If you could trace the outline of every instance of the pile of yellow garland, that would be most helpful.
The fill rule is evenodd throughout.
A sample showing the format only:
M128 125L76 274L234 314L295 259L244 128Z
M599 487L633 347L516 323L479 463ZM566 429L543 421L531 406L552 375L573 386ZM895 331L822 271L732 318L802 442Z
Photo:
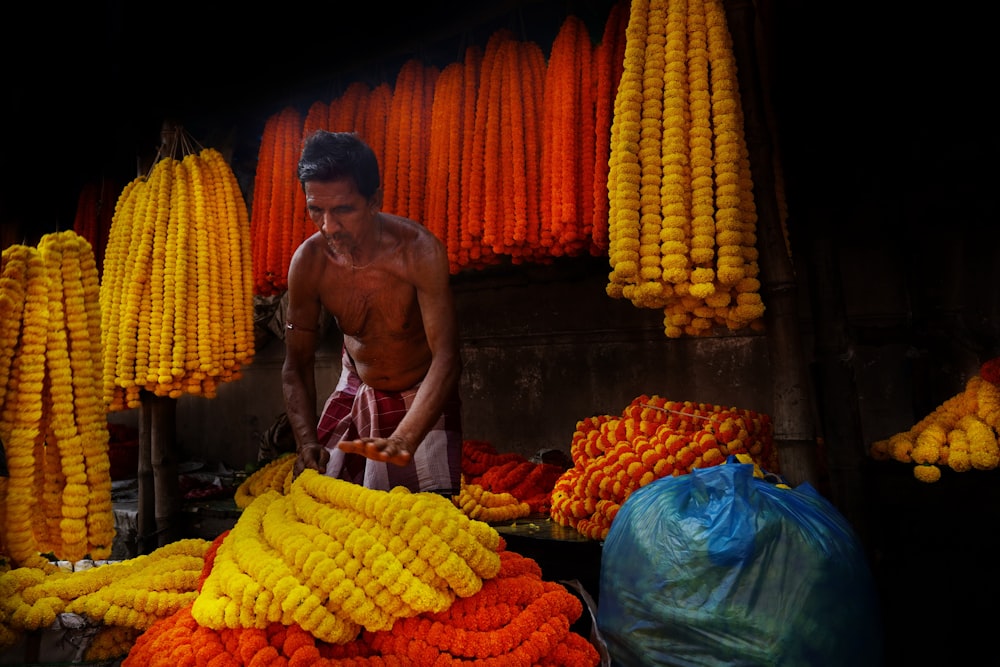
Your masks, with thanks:
M156 163L148 176L139 177L124 187L116 206L105 255L100 295L104 358L104 399L112 411L138 407L140 390L177 398L186 393L215 397L217 384L239 378L241 368L251 360L254 352L252 289L248 211L237 181L222 155L216 149L206 148L177 157L165 156Z
M285 496L272 490L256 498L246 509L217 552L214 565L192 609L193 619L207 628L262 628L273 622L295 623L323 642L342 643L355 639L361 628L371 631L390 629L396 619L447 609L457 596L466 598L480 590L483 580L497 575L499 534L483 522L473 521L457 510L447 498L431 493L414 494L399 486L391 492L374 491L308 470L298 476Z
M941 479L941 466L946 466L958 473L972 469L993 470L1000 464L1000 357L984 363L979 374L968 379L964 391L948 399L906 431L871 444L869 455L876 460L892 460L914 464L913 475L920 481L931 483Z
M110 553L114 535L106 412L101 393L100 323L98 273L90 243L70 230L44 235L37 246L13 245L3 250L0 271L0 440L4 445L9 476L0 478L0 555L9 558L15 566L54 567L42 554L53 554L57 559L75 561L85 557L106 558Z
M632 0L627 30L623 72L614 103L608 188L610 201L609 296L629 299L638 307L663 308L665 333L669 337L706 335L715 324L734 330L757 324L765 308L760 300L756 243L756 211L734 58L722 0Z
M185 539L163 546L147 555L70 572L59 569L32 567L15 568L0 575L0 649L13 645L22 633L51 627L59 613L75 613L116 632L110 632L101 641L108 656L123 655L137 635L160 619L167 617L194 601L210 543L200 539Z

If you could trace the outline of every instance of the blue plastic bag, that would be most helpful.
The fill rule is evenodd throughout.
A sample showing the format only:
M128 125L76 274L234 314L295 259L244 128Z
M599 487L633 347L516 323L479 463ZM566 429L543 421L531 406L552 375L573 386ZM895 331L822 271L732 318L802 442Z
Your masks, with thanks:
M882 665L882 631L874 580L855 532L836 508L806 483L791 490L754 477L754 466L731 459L727 463L656 481L632 493L616 515L603 547L597 621L615 667L750 665L819 667Z

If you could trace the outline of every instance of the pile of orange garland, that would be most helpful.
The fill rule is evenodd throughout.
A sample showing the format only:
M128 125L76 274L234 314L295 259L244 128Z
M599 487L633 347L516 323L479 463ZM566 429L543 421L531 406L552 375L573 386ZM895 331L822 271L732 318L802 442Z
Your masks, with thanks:
M582 534L593 539L605 539L618 510L633 491L663 477L687 474L693 469L722 464L729 455L745 455L760 468L771 473L779 474L777 452L773 442L773 429L769 416L749 410L688 402L669 401L660 397L643 395L634 399L618 417L607 415L591 417L578 423L571 445L573 467L564 473L555 484L552 494L551 518L559 524L573 527Z
M979 374L968 379L964 391L950 398L907 430L871 444L869 455L876 460L892 460L914 464L913 474L918 480L930 483L941 479L941 467L945 466L957 472L996 469L1000 463L1000 358L995 358L983 364Z

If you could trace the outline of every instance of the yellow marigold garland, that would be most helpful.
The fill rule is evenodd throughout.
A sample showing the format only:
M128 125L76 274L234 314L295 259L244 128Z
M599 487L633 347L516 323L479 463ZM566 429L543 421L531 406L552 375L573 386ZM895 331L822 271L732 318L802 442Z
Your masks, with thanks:
M732 46L722 4L716 0L654 0L631 3L623 71L615 102L608 185L611 201L609 229L611 271L607 292L615 298L627 298L639 307L664 308L664 333L670 338L705 335L715 324L734 329L757 326L764 309L757 290L756 217Z
M992 470L1000 466L1000 386L995 382L994 365L997 359L985 363L978 374L968 379L964 391L949 398L907 430L871 443L868 455L877 460L890 460L915 464L913 474L918 480L929 483L941 479L941 467L946 466L956 472L965 472L971 469Z
M441 495L414 494L401 487L388 492L370 490L307 470L297 478L286 496L271 490L253 500L219 548L212 570L192 608L192 615L200 624L213 629L248 627L264 628L270 623L297 624L325 642L344 643L356 637L361 628L388 629L396 618L446 608L456 596L465 597L479 591L483 580L497 575L499 535L485 523L469 519Z
M460 493L452 499L455 505L461 509L470 518L488 522L504 522L531 514L531 509L527 502L522 502L509 492L492 492L477 484L467 482L463 476Z
M210 542L199 539L183 539L159 548L147 555L70 572L51 567L19 567L4 573L0 580L0 625L14 638L24 632L50 627L59 613L75 613L96 622L137 631L147 630L157 620L168 617L194 600Z
M238 486L234 494L234 502L239 508L244 509L258 497L271 489L283 495L288 493L291 487L293 467L296 457L294 453L287 453L268 462L250 475Z
M253 357L253 277L249 265L252 253L249 236L250 218L234 175L219 152L209 147L195 151L186 145L182 159L166 156L155 164L148 179L138 179L123 190L113 219L100 297L104 358L103 396L111 411L138 406L140 390L176 398L186 393L214 397L218 384L240 377L240 369Z

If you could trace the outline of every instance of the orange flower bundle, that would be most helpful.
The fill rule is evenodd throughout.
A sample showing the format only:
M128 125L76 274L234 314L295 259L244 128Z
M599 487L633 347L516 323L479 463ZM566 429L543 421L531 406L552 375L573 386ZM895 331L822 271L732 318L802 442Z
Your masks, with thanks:
M430 119L433 102L433 87L440 70L417 59L410 59L403 64L396 78L387 124L387 135L385 161L383 169L384 210L419 221L423 219L424 195L426 184L426 158L429 146Z
M495 225L492 230L487 227L489 218L496 225L496 213L495 188L491 191L498 179L496 158L499 153L499 137L495 127L490 133L491 113L494 120L499 96L498 84L502 71L499 58L500 49L503 44L514 39L513 33L508 30L502 29L493 33L487 43L480 66L479 84L476 96L474 126L470 137L472 145L469 159L463 163L467 170L464 191L468 202L466 206L467 217L461 231L461 248L469 253L466 266L481 268L492 263L492 247L485 239L487 233L495 233Z
M447 250L452 273L457 272L458 239L450 233L451 227L449 217L455 202L461 199L460 187L450 187L459 185L457 175L461 174L461 144L462 122L464 118L462 100L465 89L465 64L456 62L448 65L441 71L435 87L431 113L429 148L427 159L426 207L423 223L444 245Z
M318 100L311 104L303 120L302 129L302 133L303 137L308 136L318 130L329 130L331 125L330 121L331 113L331 108L335 101L328 104L322 101Z
M582 614L582 603L561 584L544 581L537 562L504 549L500 551L501 565L498 575L486 582L477 594L456 600L447 610L398 620L390 630L361 632L354 641L336 645L322 641L295 624L272 623L262 628L243 627L214 630L198 624L189 606L157 622L139 637L121 666L126 667L174 667L185 664L242 667L383 667L400 666L428 667L474 663L499 667L538 665L592 667L601 662L596 648L569 628Z
M473 178L482 165L474 163L477 146L476 126L478 110L477 98L479 93L481 72L484 55L483 50L476 46L471 46L466 49L463 60L464 72L464 86L462 104L463 131L460 136L461 146L461 170L457 172L459 187L459 194L454 212L459 213L450 223L455 226L449 233L458 239L457 258L457 268L469 266L473 244L473 216L470 206L470 191L473 186Z
M372 149L377 157L382 168L382 182L385 183L385 167L388 148L386 144L387 140L387 121L390 115L391 104L393 95L391 86L384 82L372 88L366 99L364 105L365 112L359 116L361 120L359 132Z
M615 93L622 74L625 51L625 34L629 13L629 3L622 0L612 6L600 41L593 51L592 69L595 87L594 99L595 111L595 158L593 178L593 213L590 254L597 257L608 251L608 230L610 207L608 192L608 183L611 131Z
M593 203L590 190L583 187L585 181L589 186L594 170L595 148L594 105L591 75L592 47L587 27L579 17L572 14L566 17L553 43L546 71L544 105L542 164L542 186L548 204L541 212L543 229L542 244L550 243L550 252L554 255L577 255L584 246L585 236L589 237L593 215Z
M551 502L551 494L555 484L564 471L561 467L551 464L528 461L510 461L491 467L478 477L473 479L472 482L493 493L507 493L527 504L532 512L548 514Z
M361 121L365 102L370 93L370 87L365 83L358 80L349 84L342 94L330 103L328 114L328 123L323 129L338 132L354 132L361 133Z
M521 454L514 452L498 453L492 444L487 441L469 439L462 442L462 455L461 464L462 474L471 479L477 478L493 467L510 462L523 462L527 459Z
M720 464L730 455L745 454L764 469L777 472L777 451L773 444L773 427L768 416L748 410L688 402L678 402L643 395L636 398L623 411L620 417L605 415L579 421L571 446L571 455L574 465L557 480L552 491L551 517L558 523L572 527L591 539L604 539L621 505L633 491L663 477L686 474L692 470Z
M305 211L304 196L296 175L303 131L303 118L294 107L288 107L268 119L265 126L258 155L258 162L251 208L251 237L253 241L253 256L254 294L261 296L280 294L287 287L287 274L291 256L300 243L314 231Z

